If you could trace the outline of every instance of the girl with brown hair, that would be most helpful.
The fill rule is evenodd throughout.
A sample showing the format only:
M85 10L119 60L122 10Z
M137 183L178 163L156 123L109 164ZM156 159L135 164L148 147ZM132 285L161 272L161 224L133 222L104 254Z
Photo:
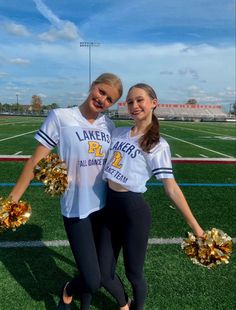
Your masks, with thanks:
M148 236L151 223L151 217L149 208L142 195L147 190L146 183L153 175L163 183L167 195L180 211L196 236L200 237L204 232L193 215L181 190L174 179L169 144L160 136L158 120L153 112L159 102L154 90L147 84L140 83L133 86L129 89L126 101L128 106L128 112L134 120L134 127L120 127L115 129L112 134L112 140L106 165L105 165L103 177L107 180L109 185L105 219L105 225L102 232L102 239L99 256L102 279L102 284L116 299L121 309L143 310L147 291L147 286L143 271L145 257L148 241ZM121 248L123 251L124 263L126 275L131 284L133 291L133 300L130 304L124 291L123 284L115 273L115 268Z

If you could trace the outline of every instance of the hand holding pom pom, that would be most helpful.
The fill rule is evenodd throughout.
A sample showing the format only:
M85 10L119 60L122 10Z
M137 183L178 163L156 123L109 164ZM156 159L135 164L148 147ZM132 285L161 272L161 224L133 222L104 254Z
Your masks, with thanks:
M210 231L206 231L202 238L198 238L191 233L188 233L188 239L185 239L182 243L182 248L184 251L190 258L194 263L209 268L207 269L211 269L221 264L228 264L230 256L232 252L233 243L231 237L222 231L215 228Z
M63 161L60 160L58 155L56 154L49 154L47 157L42 159L36 166L34 171L34 175L36 179L44 183L45 187L45 192L46 192L52 196L57 195L59 195L63 194L66 189L68 185L67 176L67 172L66 167Z
M0 230L10 229L14 230L23 224L25 224L28 220L31 215L31 207L29 203L28 202L20 201L17 203L9 199L0 198Z

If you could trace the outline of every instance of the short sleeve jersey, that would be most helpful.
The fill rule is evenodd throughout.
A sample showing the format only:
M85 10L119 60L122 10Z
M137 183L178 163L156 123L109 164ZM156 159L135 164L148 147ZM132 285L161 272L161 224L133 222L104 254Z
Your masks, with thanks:
M38 141L50 150L57 147L60 158L65 161L68 173L68 187L61 199L61 213L66 217L74 217L85 218L91 213L100 209L105 206L106 190L106 183L102 178L102 174L111 140L111 132L114 128L113 122L104 115L100 115L91 125L82 115L77 106L72 108L63 108L52 110L35 136Z
M167 142L161 137L159 143L148 153L144 152L139 146L138 140L140 136L131 137L131 129L126 127L118 127L112 133L112 140L107 161L105 167L103 177L105 179L109 179L121 185L130 191L143 193L147 190L146 183L153 175L158 179L170 178L174 178L172 168L170 148Z

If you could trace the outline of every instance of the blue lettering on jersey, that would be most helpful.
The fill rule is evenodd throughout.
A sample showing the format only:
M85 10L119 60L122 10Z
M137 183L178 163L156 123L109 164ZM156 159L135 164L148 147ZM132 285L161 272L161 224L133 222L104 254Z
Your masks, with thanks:
M104 159L93 159L83 160L79 160L78 163L79 167L95 166L104 166L106 162L106 159L102 158Z
M95 166L101 165L105 165L106 159L89 159L88 161L88 165L90 166L97 165Z
M110 143L110 135L100 131L90 130L83 130L81 134L76 131L76 134L80 142L87 140L106 141L104 142Z
M122 142L118 141L109 149L111 150L122 151L128 154L131 158L135 158L137 155L141 153L141 151L140 150L136 148L136 146L131 144L128 142Z
M118 180L119 180L124 183L127 183L128 179L128 178L115 169L109 166L108 165L105 169L105 171L111 175L112 175Z

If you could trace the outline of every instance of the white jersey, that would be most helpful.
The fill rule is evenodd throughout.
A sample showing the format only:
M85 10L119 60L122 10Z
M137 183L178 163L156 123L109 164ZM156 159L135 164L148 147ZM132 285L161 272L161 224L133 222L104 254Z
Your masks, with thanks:
M160 142L148 153L144 152L140 147L138 142L139 136L131 137L131 128L123 127L118 127L112 133L112 140L107 161L105 167L103 176L104 180L109 179L121 185L129 191L142 193L147 190L146 183L151 177L153 174L157 179L174 178L172 168L170 148L167 142L162 138L160 138Z
M106 192L106 183L102 178L102 174L111 140L111 132L114 128L113 122L104 115L98 117L93 124L89 123L82 115L77 106L72 108L63 108L52 110L35 136L38 141L50 150L57 146L60 159L65 161L68 173L68 187L61 199L61 213L66 217L74 217L85 218L91 213L100 209L105 206Z

